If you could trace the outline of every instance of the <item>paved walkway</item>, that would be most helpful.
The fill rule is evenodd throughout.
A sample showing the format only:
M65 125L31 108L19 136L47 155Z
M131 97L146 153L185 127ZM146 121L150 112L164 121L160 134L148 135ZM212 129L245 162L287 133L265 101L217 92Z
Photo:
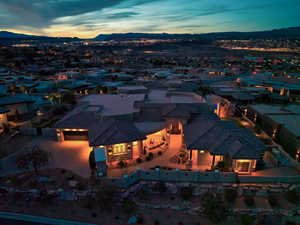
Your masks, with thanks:
M50 152L52 156L51 162L49 166L55 168L64 168L70 170L75 173L81 176L86 178L90 177L89 159L90 149L89 145L87 141L69 141L59 142L50 140L46 140L41 143L41 148Z

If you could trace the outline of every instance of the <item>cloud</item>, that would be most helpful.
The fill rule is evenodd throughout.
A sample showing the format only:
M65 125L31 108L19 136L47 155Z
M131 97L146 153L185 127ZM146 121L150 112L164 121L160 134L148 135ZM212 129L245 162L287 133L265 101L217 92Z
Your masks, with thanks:
M127 0L0 0L0 15L1 13L0 27L15 27L26 26L40 28L50 27L56 19L63 17L70 17L102 10L111 7L116 6L121 3ZM115 19L123 17L123 18L133 16L135 12L129 12L127 13L122 13L111 15L110 19ZM132 2L133 5L137 5L145 3L151 0L136 0Z
M106 18L109 19L120 19L132 17L138 15L139 15L139 13L133 12L122 12L120 13L115 13L107 16Z

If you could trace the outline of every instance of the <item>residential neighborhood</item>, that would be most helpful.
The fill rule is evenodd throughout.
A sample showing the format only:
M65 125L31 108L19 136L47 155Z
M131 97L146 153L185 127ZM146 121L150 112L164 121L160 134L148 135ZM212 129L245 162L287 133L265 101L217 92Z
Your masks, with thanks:
M0 209L7 220L23 216L24 221L35 223L38 216L50 218L48 224L106 224L257 224L299 224L300 208L300 56L293 51L256 51L252 49L236 49L235 45L247 45L243 42L227 41L204 42L182 39L169 40L161 39L96 41L91 40L64 42L30 42L18 45L4 44L0 46ZM280 41L266 41L259 40L254 44L252 39L248 46L257 45L266 48L280 46ZM172 218L175 212L178 218Z

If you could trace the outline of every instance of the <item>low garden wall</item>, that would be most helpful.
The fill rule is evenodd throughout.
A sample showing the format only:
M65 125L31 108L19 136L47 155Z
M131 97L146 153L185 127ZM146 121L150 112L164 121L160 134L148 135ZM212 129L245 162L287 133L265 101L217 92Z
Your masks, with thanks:
M300 183L300 176L282 176L278 177L250 176L239 176L235 173L231 172L222 173L224 172L209 172L189 171L171 170L173 171L155 169L157 170L149 170L145 171L143 170L139 170L129 175L125 175L120 178L106 178L104 179L110 183L115 184L121 187L127 187L132 185L141 181L159 181L179 183L230 183L228 184L237 183Z

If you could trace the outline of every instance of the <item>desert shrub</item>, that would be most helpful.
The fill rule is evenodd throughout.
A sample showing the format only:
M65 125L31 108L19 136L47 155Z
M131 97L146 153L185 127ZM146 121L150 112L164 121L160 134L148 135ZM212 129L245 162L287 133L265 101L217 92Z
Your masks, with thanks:
M16 201L18 201L24 198L24 193L20 192L13 192L13 199Z
M149 158L150 156L151 160L154 156L155 155L151 152L149 152L148 155Z
M144 218L140 216L137 218L137 224L144 224Z
M82 207L85 208L89 209L93 209L95 207L94 200L90 198L88 198L84 200L83 203Z
M82 191L86 189L86 184L85 184L81 182L79 182L76 187L78 187L76 188L80 191Z
M250 216L250 215L242 214L240 220L241 218L241 225L252 225L254 221L253 217Z
M274 207L278 206L278 201L275 195L270 194L268 197L268 201L271 206Z
M190 200L192 198L193 194L193 188L190 186L186 187L182 187L180 191L181 198L184 200Z
M121 168L125 168L127 165L127 163L122 160L118 162L118 166Z
M136 162L140 164L141 163L144 161L140 158L138 158L137 157Z
M167 187L165 183L166 182L161 181L157 183L156 184L155 189L161 193L165 193L167 191Z
M288 221L284 224L287 225L296 225L296 223L294 222Z
M75 178L75 176L73 175L69 176L68 175L67 180L74 180Z
M223 172L228 172L229 171L229 167L230 167L228 163L225 161L219 161L215 167L215 169L217 169Z
M228 203L229 202L233 202L235 201L237 197L237 193L236 189L225 189L224 194L224 196Z
M160 225L160 222L157 220L155 220L154 223L154 225Z
M262 133L262 129L261 128L257 123L254 128L254 129L257 134L261 134Z
M24 182L25 181L21 178L17 176L13 176L10 180L10 181L13 186L17 186L17 187L22 185Z
M128 214L132 213L136 210L137 206L135 202L128 198L127 198L123 200L122 203L122 208L124 212Z
M102 184L97 187L95 198L97 207L98 206L101 210L111 211L113 207L114 203L114 199L117 197L118 191L116 187L112 185L106 184Z
M32 189L36 189L36 188L40 187L40 185L38 181L36 180L30 180L28 184L28 187Z
M208 217L211 221L216 222L220 222L226 220L226 219L228 215L228 208L224 201L223 202L222 197L217 194L209 193L208 193L204 195L202 199L202 206L204 210L204 212Z
M290 190L285 193L285 197L289 202L294 203L298 203L299 198L296 192L297 191L291 190Z
M253 196L249 195L245 195L244 198L244 203L249 207L253 207L255 203Z

